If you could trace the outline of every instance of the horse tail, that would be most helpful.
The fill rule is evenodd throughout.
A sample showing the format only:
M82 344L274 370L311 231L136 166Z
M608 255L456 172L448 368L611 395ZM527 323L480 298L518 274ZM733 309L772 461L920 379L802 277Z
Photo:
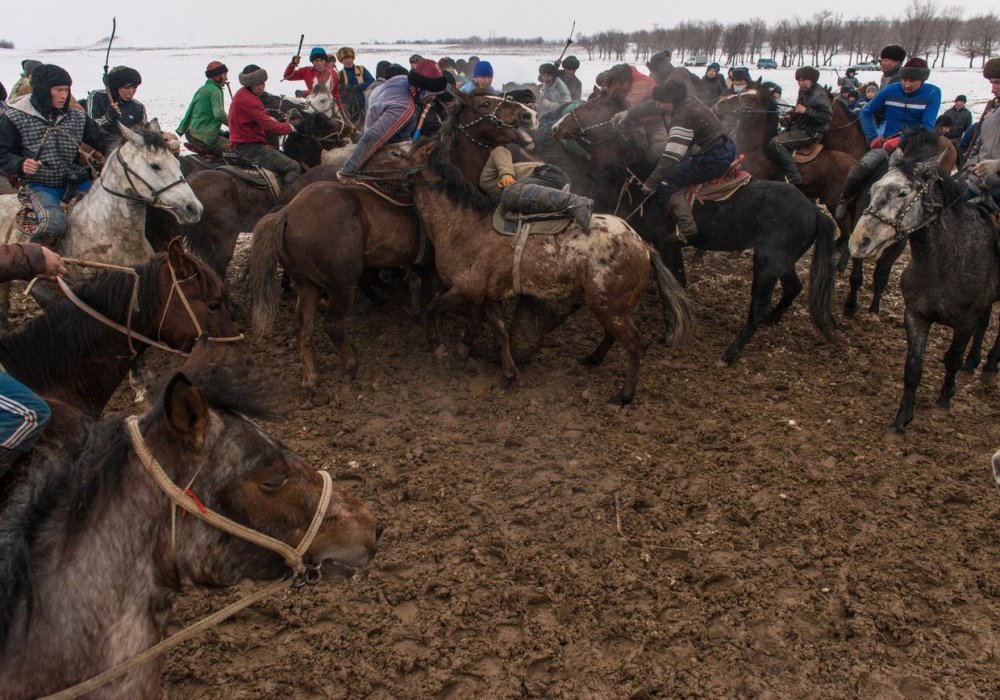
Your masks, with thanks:
M652 266L657 284L666 330L665 344L669 346L683 340L694 325L694 319L692 303L685 290L666 266L660 254L650 246L647 246L650 253Z
M279 282L275 273L278 263L278 257L287 223L281 211L264 215L254 227L247 272L248 283L252 307L252 321L255 332L259 334L268 331L272 326L277 314L279 291Z
M809 309L813 322L826 338L830 338L836 325L832 310L835 273L834 266L835 237L837 230L837 224L828 209L821 204L816 207L816 235L810 272Z

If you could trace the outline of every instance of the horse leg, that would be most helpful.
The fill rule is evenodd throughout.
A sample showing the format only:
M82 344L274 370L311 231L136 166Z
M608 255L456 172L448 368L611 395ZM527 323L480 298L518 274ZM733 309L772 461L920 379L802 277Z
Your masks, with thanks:
M973 373L978 366L982 358L982 346L985 334L989 327L991 319L991 310L987 309L980 319L973 334L972 342L964 364L960 370L965 373Z
M599 364L616 339L622 343L628 357L628 363L623 384L620 390L608 398L608 403L621 406L630 403L633 399L642 359L647 346L641 339L630 309L626 314L614 315L607 313L595 313L605 330L605 335L597 349L586 360L591 364Z
M321 290L308 282L296 285L298 297L296 302L295 327L300 353L303 365L303 378L300 386L305 389L313 389L317 382L317 374L314 359L311 348L311 338L313 330L315 315Z
M351 377L355 376L358 365L356 351L347 329L347 318L352 308L355 295L355 289L353 285L326 288L328 302L325 317L325 329L329 338L339 352L346 371Z
M894 431L899 434L904 434L907 426L912 420L916 391L922 376L922 364L928 336L930 324L930 320L915 317L908 309L904 315L904 321L907 338L907 352L904 373L904 389L900 404L893 425Z
M520 365L530 361L542 346L547 335L565 322L581 306L575 303L566 311L556 308L551 304L536 298L522 295L518 298L510 330L512 353L516 363Z
M997 373L1000 362L1000 332L999 330L993 345L987 357L987 360L983 370L983 377L985 381L989 381L990 376L995 377Z
M849 280L850 284L847 299L845 300L844 313L849 316L856 312L858 304L858 293L863 283L863 261L856 258L853 262Z
M722 357L723 362L730 364L736 360L746 343L754 333L766 314L777 278L771 271L760 270L760 265L755 258L750 306L747 321Z
M946 370L940 393L937 402L937 406L946 410L950 408L950 399L954 396L956 389L956 375L962 364L963 355L975 328L967 326L954 329L952 342L945 354L944 361Z
M610 332L606 330L604 336L593 352L579 360L581 364L596 366L602 363L607 353L613 345L616 337Z
M469 303L468 299L461 296L452 288L445 291L431 301L428 307L428 313L433 322L437 346L435 350L435 356L441 360L449 354L444 340L443 321L444 314L448 311L462 308Z
M888 286L892 266L905 249L906 244L905 240L892 245L884 251L877 261L873 276L873 298L869 308L869 312L877 315L880 311L880 303L883 295Z
M499 343L503 370L503 377L498 385L499 389L508 390L513 388L517 375L517 370L511 352L509 336L504 315L503 303L495 300L490 300L483 303L487 319L493 327Z
M779 322L796 297L802 292L803 285L793 266L792 268L781 276L782 295L777 304L769 312L764 321L765 324L772 325Z
M10 326L9 320L10 302L10 282L5 282L0 285L0 330L7 332Z

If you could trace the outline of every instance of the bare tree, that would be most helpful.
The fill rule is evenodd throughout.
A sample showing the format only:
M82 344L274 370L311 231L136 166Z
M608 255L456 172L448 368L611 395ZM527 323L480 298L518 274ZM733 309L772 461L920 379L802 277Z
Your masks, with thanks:
M933 0L911 0L899 25L899 36L911 56L928 55L930 45L931 28L937 16L937 6Z

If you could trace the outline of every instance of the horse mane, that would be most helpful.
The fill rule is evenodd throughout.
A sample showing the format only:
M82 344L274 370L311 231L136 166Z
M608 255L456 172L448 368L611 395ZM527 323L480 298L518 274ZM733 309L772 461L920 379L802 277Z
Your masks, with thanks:
M72 444L36 447L30 471L15 485L0 517L0 651L4 648L12 631L11 626L18 603L23 599L27 600L29 619L32 613L32 583L29 563L32 546L45 524L55 518L62 518L60 526L67 540L85 531L87 514L100 496L119 497L122 477L131 448L123 416L87 423L80 430ZM212 382L198 387L210 407L218 411L249 417L271 417L272 411L263 400L262 389L217 379ZM147 415L155 421L163 421L163 391L158 391L160 398Z
M932 131L919 127L905 133L902 147L903 158L894 164L907 177L911 179L921 178L921 169L923 164L932 159L936 159L940 153L939 136ZM963 187L938 164L934 164L939 174L935 187L940 195L940 201L934 203L946 209L958 207L963 208L965 204Z
M159 149L167 149L168 145L162 130L139 126L131 130L141 137L145 146L150 148Z
M440 130L433 136L418 139L413 146L413 152L426 147L430 149L428 164L430 171L439 177L439 181L431 186L436 189L443 190L450 201L459 206L480 213L490 213L496 208L496 204L476 185L465 180L461 170L450 161L455 150L460 133L455 124L458 114L465 105L464 100L456 100L447 106ZM475 91L472 96L486 94L493 97L492 93Z

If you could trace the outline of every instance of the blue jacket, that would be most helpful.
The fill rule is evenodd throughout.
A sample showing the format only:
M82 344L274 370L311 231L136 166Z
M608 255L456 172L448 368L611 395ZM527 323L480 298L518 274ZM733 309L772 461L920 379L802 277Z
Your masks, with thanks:
M875 122L875 114L884 113L884 127L883 134L888 138L900 134L903 130L921 126L929 131L933 130L941 104L941 92L938 87L925 82L917 91L911 94L904 93L902 82L890 83L865 105L860 114L861 125L868 141L872 141L879 135Z

